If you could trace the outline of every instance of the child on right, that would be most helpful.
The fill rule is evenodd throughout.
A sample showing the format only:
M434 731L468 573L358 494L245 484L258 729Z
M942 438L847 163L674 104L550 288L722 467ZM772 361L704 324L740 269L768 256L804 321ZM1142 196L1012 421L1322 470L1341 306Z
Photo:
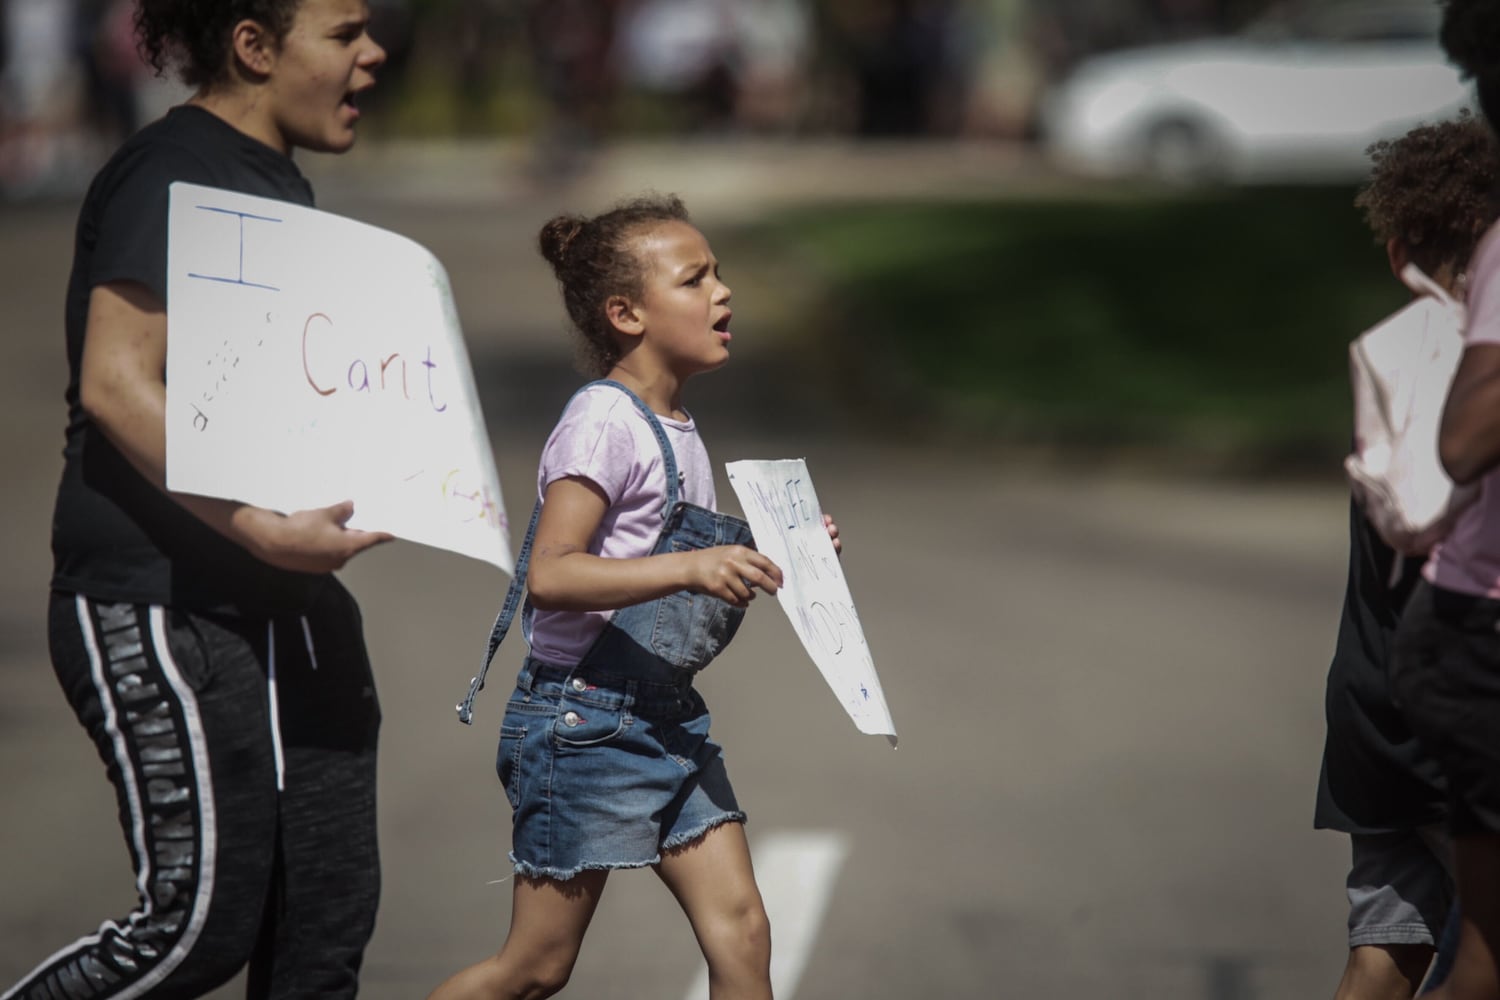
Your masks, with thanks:
M1391 698L1387 674L1394 636L1408 598L1420 577L1422 558L1401 559L1379 536L1362 510L1351 501L1348 584L1326 694L1327 735L1313 825L1349 834L1352 858L1347 879L1349 955L1335 1000L1406 1000L1414 995L1429 966L1452 900L1451 847L1441 826L1447 808L1442 770L1417 739ZM1485 124L1467 114L1456 120L1418 127L1396 140L1372 146L1373 170L1356 201L1397 275L1412 262L1453 296L1462 300L1466 266L1479 238L1500 213L1500 150Z
M1463 350L1445 403L1438 442L1443 467L1457 486L1476 486L1480 493L1430 555L1406 607L1391 651L1390 688L1405 720L1441 768L1448 785L1447 825L1454 844L1456 884L1461 906L1457 948L1449 978L1434 996L1464 1000L1500 999L1500 227L1492 226L1477 245L1467 279L1467 319ZM1474 83L1479 105L1491 129L1500 128L1500 4L1492 0L1446 0L1440 38L1447 55Z
M709 712L692 679L729 642L755 592L776 593L782 570L754 548L747 524L716 511L712 467L682 395L688 380L721 367L730 357L730 293L707 241L676 198L649 195L592 218L558 216L539 233L540 249L557 276L569 315L584 338L594 380L575 393L544 448L538 476L538 505L517 559L516 575L491 635L488 664L526 590L522 625L530 647L501 723L497 770L513 813L511 858L515 873L510 930L499 953L451 976L432 993L433 1000L551 996L566 984L610 871L650 867L681 904L708 965L712 1000L771 1000L770 928L753 872L740 809L718 744L709 735ZM484 673L479 674L458 711L467 722ZM825 525L839 550L838 530L826 516Z

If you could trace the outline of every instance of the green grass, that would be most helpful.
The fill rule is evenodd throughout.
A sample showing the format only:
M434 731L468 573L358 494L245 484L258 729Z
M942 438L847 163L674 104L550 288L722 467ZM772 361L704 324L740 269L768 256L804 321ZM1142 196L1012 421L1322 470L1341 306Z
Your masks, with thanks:
M978 203L862 204L788 213L732 236L737 270L769 259L799 286L797 314L782 316L779 336L829 375L828 386L875 421L895 421L955 440L1084 449L1144 449L1196 459L1279 467L1324 464L1344 451L1349 433L1347 342L1406 298L1343 188L1238 189L1197 194L1000 200Z

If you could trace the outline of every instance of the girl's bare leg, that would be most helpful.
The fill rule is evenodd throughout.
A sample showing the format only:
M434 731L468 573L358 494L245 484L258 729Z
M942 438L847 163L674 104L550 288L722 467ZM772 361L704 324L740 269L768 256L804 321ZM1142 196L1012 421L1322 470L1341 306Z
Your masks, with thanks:
M453 975L430 994L429 1000L537 1000L557 994L568 981L584 937L606 883L607 871L585 871L566 881L518 876L515 880L511 924L506 940L499 953Z
M729 822L715 828L699 840L664 853L656 871L685 911L708 965L711 1000L771 1000L770 965L771 943L769 923L753 873L747 840L741 823Z

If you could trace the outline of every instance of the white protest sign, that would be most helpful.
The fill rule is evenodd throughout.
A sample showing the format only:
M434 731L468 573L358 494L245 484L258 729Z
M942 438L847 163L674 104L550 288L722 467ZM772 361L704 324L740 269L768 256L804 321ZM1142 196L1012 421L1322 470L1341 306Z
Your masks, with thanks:
M231 499L285 512L354 500L353 528L378 530L489 562L510 574L513 568L501 491L446 271L426 249L394 233L300 206L181 182L171 185L168 258L167 483L171 490Z
M728 476L745 512L758 549L782 569L784 581L776 596L794 629L827 682L861 732L886 735L895 747L896 733L842 568L826 529L811 478L803 459L770 461L739 461L726 464Z

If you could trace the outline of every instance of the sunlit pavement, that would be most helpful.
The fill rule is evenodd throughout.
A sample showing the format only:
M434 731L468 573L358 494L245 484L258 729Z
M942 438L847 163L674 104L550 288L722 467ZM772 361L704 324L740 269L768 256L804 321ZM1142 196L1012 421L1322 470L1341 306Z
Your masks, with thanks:
M846 852L826 866L826 903L809 882L804 903L818 919L781 922L807 961L788 998L1063 997L1273 998L1330 992L1344 960L1343 842L1308 829L1322 737L1322 683L1341 594L1346 512L1338 487L1204 484L1068 472L923 448L884 449L810 399L767 413L764 396L737 390L734 364L690 395L715 461L804 456L848 543L844 564L902 742L898 751L853 729L771 601L758 602L734 646L702 679L756 845L836 842ZM6 304L9 349L1 373L5 576L0 582L0 778L7 804L0 873L0 981L8 982L64 943L129 910L134 894L110 792L93 751L57 693L46 658L44 620L51 494L60 465L63 372L60 298L71 244L71 208L37 204L0 214L0 294ZM506 649L471 729L456 723L452 707L472 674L506 579L488 565L401 542L364 556L343 576L363 603L385 711L381 796L385 899L365 978L365 997L410 998L500 945L508 915L507 814L493 771L495 726L520 647ZM574 377L550 278L531 246L540 221L565 206L589 209L644 187L682 192L707 228L790 197L794 182L767 183L766 151L702 144L685 153L634 154L558 187L523 181L525 154L491 150L458 168L461 149L398 192L393 162L422 159L415 148L308 165L326 208L406 232L435 251L452 273L512 518L524 512L542 438ZM677 906L648 872L614 878L566 996L688 998L702 965ZM848 185L942 184L930 152L896 148L879 157L830 150ZM776 365L745 335L740 370L764 379ZM767 879L785 877L766 846Z

